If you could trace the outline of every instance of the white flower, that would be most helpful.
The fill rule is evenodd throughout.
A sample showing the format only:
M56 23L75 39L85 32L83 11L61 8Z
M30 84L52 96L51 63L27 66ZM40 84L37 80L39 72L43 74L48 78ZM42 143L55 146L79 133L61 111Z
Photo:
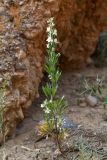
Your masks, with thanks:
M54 19L54 17L52 17L46 22L49 23L53 23Z
M41 108L45 108L46 107L48 102L47 103L47 98L43 103L42 105L41 103Z
M55 26L54 22L54 18L50 18L47 22L50 27L50 28Z
M57 43L58 43L57 39L55 37L54 42Z
M44 102L45 107L46 106L48 101L47 102L47 98Z
M50 103L52 103L52 100L50 100Z
M46 41L49 43L53 42L53 41L52 37L48 37L48 39Z
M49 48L49 44L47 44L47 48Z
M63 95L62 98L63 99L66 97Z
M51 30L51 28L49 27L47 27L47 32L50 32Z
M41 104L41 108L44 108L44 104Z
M51 26L54 27L56 25L52 22L51 21Z
M54 21L54 17L51 17L50 20L52 23Z
M53 34L57 36L57 30L55 29L53 33Z
M46 108L45 113L49 114L50 112L49 108Z
M48 22L46 23L49 23L53 21L55 19L52 17L46 21Z
M52 77L52 76L50 75L48 76L51 81Z
M52 51L55 51L55 49L56 48L52 47Z

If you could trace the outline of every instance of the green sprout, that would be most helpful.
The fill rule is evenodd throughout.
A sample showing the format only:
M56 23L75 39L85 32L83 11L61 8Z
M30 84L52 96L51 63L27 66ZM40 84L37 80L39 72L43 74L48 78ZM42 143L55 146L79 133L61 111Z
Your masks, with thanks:
M85 78L84 83L85 84L83 84L85 89L83 93L81 94L89 93L87 94L98 96L100 97L103 93L102 94L103 90L103 82L104 78L99 78L98 74L96 78L96 79L93 83L89 83Z

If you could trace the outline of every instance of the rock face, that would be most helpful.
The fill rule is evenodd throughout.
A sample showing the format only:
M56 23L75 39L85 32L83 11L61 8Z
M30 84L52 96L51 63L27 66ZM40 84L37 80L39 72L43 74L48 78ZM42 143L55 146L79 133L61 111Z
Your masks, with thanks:
M58 30L58 34L59 44L58 49L62 55L60 61L61 67L66 69L73 69L83 67L86 65L88 60L90 56L94 51L97 41L100 32L107 28L107 13L106 11L107 1L97 0L98 1L93 0L87 1L89 0L1 0L0 3L0 78L4 79L8 79L8 88L6 93L7 97L6 106L5 116L5 120L6 134L11 134L15 128L18 122L24 119L26 109L30 106L34 98L39 97L38 91L38 87L43 76L43 72L44 56L46 52L45 47L47 19L51 17L55 17L56 26Z

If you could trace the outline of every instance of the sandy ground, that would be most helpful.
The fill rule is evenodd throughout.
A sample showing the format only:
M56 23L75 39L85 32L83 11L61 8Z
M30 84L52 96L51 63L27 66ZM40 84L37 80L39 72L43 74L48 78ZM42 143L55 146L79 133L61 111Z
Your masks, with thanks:
M63 142L63 148L69 148L69 152L65 150L65 153L66 157L56 155L56 147L52 139L50 137L47 141L47 139L42 139L41 141L37 142L36 141L37 135L35 134L35 130L37 123L43 119L43 114L40 105L42 102L44 98L44 97L40 88L40 98L33 103L32 106L26 114L27 115L24 121L18 125L13 137L8 140L5 145L6 150L5 151L5 159L8 160L42 160L65 159L74 160L70 157L76 152L72 152L72 150L73 142L79 139L82 135L94 148L101 147L102 147L105 152L107 151L107 123L103 118L104 109L102 104L101 103L95 107L91 107L87 105L82 107L78 104L79 94L81 94L83 87L83 79L86 78L90 80L95 80L95 79L98 73L99 76L105 76L106 78L107 73L107 69L105 68L101 69L93 68L88 68L83 71L78 71L74 73L67 72L63 73L60 81L59 84L58 96L64 95L67 101L68 101L68 106L66 114L65 112L65 117L68 117L70 121L71 121L79 127L73 131L72 129L69 131L69 135L66 141ZM0 152L0 160L2 160L3 152L3 147L1 147ZM106 87L107 81L106 83L107 79L105 78L104 84ZM42 84L43 86L46 80L43 80ZM107 160L107 157L104 159ZM98 159L94 159L92 160L96 160Z

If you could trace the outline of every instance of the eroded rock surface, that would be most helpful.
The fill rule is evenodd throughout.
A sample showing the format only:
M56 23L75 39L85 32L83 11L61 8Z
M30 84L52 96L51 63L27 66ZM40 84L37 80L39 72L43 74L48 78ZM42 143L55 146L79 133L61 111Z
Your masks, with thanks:
M55 17L56 26L58 30L58 38L60 43L58 49L62 54L60 62L62 67L71 69L74 68L79 68L85 66L90 56L94 51L97 41L100 32L107 28L107 13L106 11L107 1L97 0L99 1L92 0L88 1L88 0L31 0L1 0L0 3L0 78L6 79L8 78L7 100L6 104L5 121L6 130L7 134L11 134L15 128L18 122L24 119L26 109L30 106L34 98L39 97L38 91L38 87L43 76L43 67L45 51L45 47L47 19L51 17Z

